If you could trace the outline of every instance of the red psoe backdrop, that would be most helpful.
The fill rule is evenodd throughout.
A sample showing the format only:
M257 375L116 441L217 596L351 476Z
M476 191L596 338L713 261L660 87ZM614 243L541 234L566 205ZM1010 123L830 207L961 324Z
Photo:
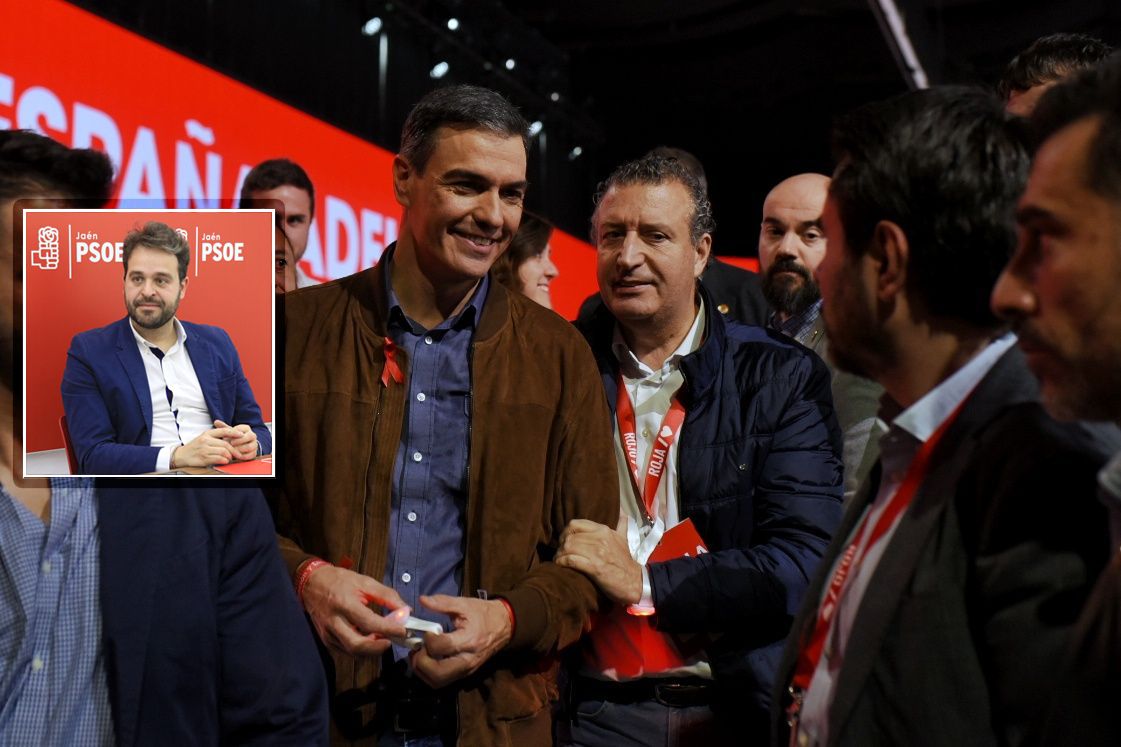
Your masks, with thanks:
M158 220L186 233L191 252L187 289L176 315L181 320L218 326L230 334L266 423L272 421L273 403L274 232L272 211L52 211L25 211L24 317L25 321L25 447L28 452L64 448L58 422L63 413L60 386L70 340L79 332L101 327L125 316L123 268L118 256L125 234L151 220Z

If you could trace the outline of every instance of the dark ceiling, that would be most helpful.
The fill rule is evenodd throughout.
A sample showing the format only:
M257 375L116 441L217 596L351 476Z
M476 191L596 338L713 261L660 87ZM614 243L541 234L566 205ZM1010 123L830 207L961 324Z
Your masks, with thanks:
M876 0L824 0L735 2L726 0L505 0L506 6L569 55L572 93L606 134L595 168L599 179L615 165L661 143L692 150L706 165L718 228L715 248L722 254L754 254L761 201L770 187L785 177L805 170L831 171L828 136L831 119L856 105L906 91L908 87L872 9ZM1059 30L1089 33L1116 45L1121 43L1121 3L1116 0L1026 0L1019 2L972 0L927 0L923 2L899 2L910 36L932 82L993 84L1007 61L1036 37Z
M393 150L407 110L427 89L454 81L497 87L519 104L529 119L545 123L530 158L530 206L574 234L585 235L594 187L611 169L659 144L692 150L706 165L718 228L715 249L722 254L754 255L761 202L769 188L786 176L806 170L831 171L827 133L833 118L857 105L905 91L908 85L874 10L890 0L754 0L356 0L156 0L139 4L126 0L73 1L346 130ZM930 82L993 84L1005 63L1035 38L1058 31L1079 31L1121 45L1121 0L894 0ZM385 21L379 35L364 36L360 29L373 16ZM428 71L439 60L450 61L450 72L438 81ZM379 66L378 48L388 40L388 65ZM505 70L507 57L517 57L516 68ZM461 21L454 31L447 26L453 16Z

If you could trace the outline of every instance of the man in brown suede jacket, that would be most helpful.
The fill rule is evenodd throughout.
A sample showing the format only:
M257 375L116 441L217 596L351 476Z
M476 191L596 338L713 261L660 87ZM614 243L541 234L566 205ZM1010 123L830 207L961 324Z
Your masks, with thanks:
M598 601L593 585L582 575L551 563L562 529L574 517L614 524L618 515L610 421L590 350L561 317L489 281L487 273L518 227L525 190L526 122L504 98L486 89L459 86L432 91L409 114L394 167L394 192L403 209L400 237L374 269L286 296L285 488L276 510L281 548L306 611L331 655L333 738L338 743L515 745L551 743L550 701L555 698L553 653L579 637ZM406 635L393 609L442 624L444 634L429 634L415 653L386 639Z

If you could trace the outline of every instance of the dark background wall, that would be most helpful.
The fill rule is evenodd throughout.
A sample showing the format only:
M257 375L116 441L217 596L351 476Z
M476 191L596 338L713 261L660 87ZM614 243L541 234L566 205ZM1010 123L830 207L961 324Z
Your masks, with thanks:
M873 0L733 1L727 0L336 0L153 0L141 4L119 0L80 0L75 3L365 139L394 151L402 122L412 104L429 88L450 82L470 82L500 89L543 126L531 153L529 206L576 235L585 235L594 187L614 166L659 144L691 149L706 164L718 227L715 249L722 254L754 255L761 201L773 183L802 170L831 171L828 136L831 119L855 105L905 91L909 84L885 35ZM1121 43L1121 4L1115 0L1023 0L895 0L929 81L992 85L1009 59L1038 36L1057 31L1087 32L1113 44ZM440 61L448 62L448 73L436 80L429 72ZM381 21L376 34L362 32L374 17Z

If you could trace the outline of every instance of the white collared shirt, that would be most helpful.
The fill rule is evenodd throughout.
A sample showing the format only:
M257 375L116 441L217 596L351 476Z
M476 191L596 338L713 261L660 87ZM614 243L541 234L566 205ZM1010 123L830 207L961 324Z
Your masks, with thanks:
M1121 452L1117 453L1101 470L1098 475L1098 480L1101 490L1101 497L1108 513L1110 524L1111 547L1114 553L1121 549Z
M151 447L160 447L156 465L156 471L167 471L170 467L171 453L175 447L187 443L205 431L213 428L213 420L207 406L192 362L185 345L186 332L179 320L173 318L177 339L161 359L151 351L153 346L138 333L130 318L130 326L144 365L153 412ZM167 390L172 391L172 399L169 405Z
M868 510L866 518L854 525L854 534L864 524L874 526L899 488L908 469L919 449L954 412L997 362L1016 342L1016 336L1009 333L991 342L962 367L893 419L889 430L880 440L882 475L877 495ZM854 568L838 602L826 643L803 701L798 729L798 744L825 744L828 739L828 712L833 700L835 684L844 662L845 647L862 600L880 560L893 537L905 510ZM827 577L831 578L836 569L836 561ZM863 546L856 550L858 559L864 550ZM872 533L866 530L865 539Z
M692 325L681 343L659 368L655 370L641 362L628 347L617 324L611 349L619 363L625 386L634 408L637 445L637 463L644 476L648 457L675 394L685 380L679 366L681 359L701 347L705 325L705 311L702 303ZM646 562L666 530L680 523L678 472L678 437L670 446L658 490L655 495L654 526L647 530L634 487L629 465L616 421L614 436L621 509L628 518L628 544L632 557L642 565L643 592L640 604L652 605L650 582ZM690 660L688 666L659 675L694 675L711 678L711 669L703 655Z

